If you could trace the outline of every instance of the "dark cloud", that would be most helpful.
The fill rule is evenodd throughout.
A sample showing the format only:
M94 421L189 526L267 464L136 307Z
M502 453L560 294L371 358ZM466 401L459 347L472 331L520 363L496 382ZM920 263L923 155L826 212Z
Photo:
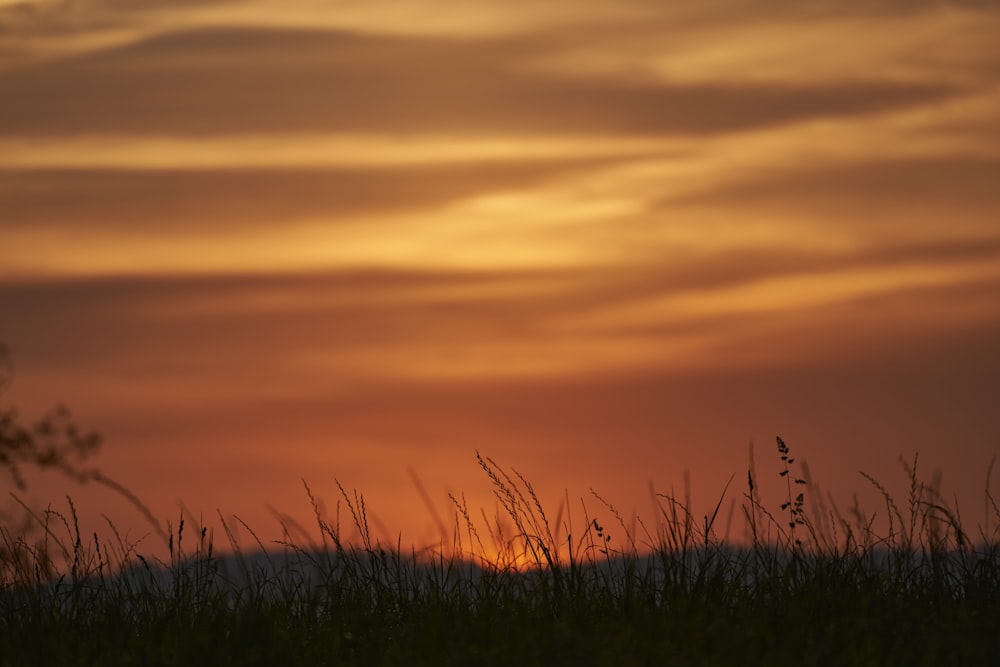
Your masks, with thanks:
M201 376L208 367L228 378L251 357L261 366L251 372L279 372L282 355L289 351L325 349L349 359L354 349L382 345L392 348L453 345L458 349L481 342L548 340L569 334L550 325L678 294L740 286L760 280L908 266L920 261L960 267L969 262L1000 261L1000 242L971 241L936 244L898 244L849 254L765 251L724 253L701 259L677 259L657 265L632 268L478 272L393 271L377 270L297 274L80 279L17 280L0 283L0 310L5 313L4 337L34 364L55 369L76 367L129 369L139 363L172 374L183 367ZM912 312L946 312L953 303L989 303L997 284L990 282L933 288L905 288L864 297L871 305L859 307L860 299L795 316L815 323L818 339L837 335L821 330L834 320L862 333L882 316L889 318L877 326L892 328L895 316L906 318L902 304L912 301ZM615 337L626 333L653 337L728 331L734 337L746 324L775 318L775 314L766 310L693 316L664 313L647 324L609 321L592 330L583 324L578 335Z
M359 168L194 170L13 170L0 172L0 203L4 228L77 228L147 234L231 230L246 230L249 226L291 222L301 218L327 220L331 225L348 216L412 210L443 205L457 199L536 184L554 176L597 163L583 158L579 161L503 162Z
M55 135L93 132L195 134L279 131L492 132L715 133L820 117L859 114L939 100L953 91L935 84L864 82L832 85L724 84L643 84L532 72L518 65L523 59L546 52L545 37L479 41L370 36L343 33L252 30L208 30L163 35L128 47L0 74L0 127L3 135Z
M917 263L961 266L971 262L1000 261L1000 239L973 239L961 241L915 242L893 241L844 252L798 249L749 249L698 255L680 254L668 257L655 266L620 267L610 271L582 270L567 274L581 287L575 294L563 294L543 303L548 312L565 312L563 308L585 312L594 309L667 296L680 292L734 288L757 281L872 270L890 270L894 267L906 267Z
M742 180L711 190L671 200L675 202L711 202L725 205L782 200L789 202L823 202L833 200L856 200L866 205L882 202L894 203L904 207L949 207L967 213L972 209L1000 211L1000 159L957 156L936 156L887 160L871 160L841 165L797 168L793 171L770 170L765 177L750 173Z
M34 363L54 368L84 365L98 369L103 363L126 369L135 353L162 368L195 367L211 356L238 365L249 349L277 351L300 349L305 345L326 345L345 351L358 344L413 342L434 334L458 339L477 326L480 332L513 316L524 321L532 300L513 296L504 300L469 297L464 302L407 296L409 289L435 290L462 287L472 289L519 284L532 276L368 271L298 276L212 276L172 278L19 281L0 284L0 309L5 313L7 342ZM293 305L276 310L255 306L254 297L265 296L271 303L287 298Z
M659 203L664 210L674 211L687 206L717 210L738 210L762 220L771 215L788 222L801 218L835 220L836 228L816 224L816 235L849 233L891 256L896 252L909 253L920 246L920 240L935 242L925 260L955 252L957 247L952 241L961 240L962 253L992 252L1000 235L994 223L1000 210L1000 161L986 158L947 156L937 157L873 161L831 166L805 166L792 170L769 170L765 176L747 172L743 179Z

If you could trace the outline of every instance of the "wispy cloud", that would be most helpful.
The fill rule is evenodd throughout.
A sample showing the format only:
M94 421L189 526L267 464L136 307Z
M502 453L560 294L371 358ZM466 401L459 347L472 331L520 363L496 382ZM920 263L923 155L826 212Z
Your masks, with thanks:
M473 41L369 36L343 33L217 30L170 34L119 49L0 74L0 125L6 135L66 135L107 132L166 134L245 133L282 131L563 133L592 132L623 134L702 134L746 129L833 115L851 115L940 100L954 92L947 86L917 82L855 82L834 86L731 83L637 83L544 74L517 67L519 49L538 52L545 42Z
M750 2L374 0L366 3L41 0L0 7L0 331L24 369L17 386L28 403L49 403L53 392L90 408L119 438L144 444L124 454L154 489L180 442L199 453L218 447L217 472L236 441L245 465L343 465L363 476L368 456L425 458L451 471L448 452L485 443L553 464L583 460L628 492L652 465L717 462L718 444L799 430L836 466L847 448L877 447L887 438L933 451L956 434L980 455L994 447L1000 250L1000 167L998 14L988 2ZM390 482L374 480L385 493L407 506ZM232 491L242 483L229 470L218 473ZM346 442L331 455L332 433Z

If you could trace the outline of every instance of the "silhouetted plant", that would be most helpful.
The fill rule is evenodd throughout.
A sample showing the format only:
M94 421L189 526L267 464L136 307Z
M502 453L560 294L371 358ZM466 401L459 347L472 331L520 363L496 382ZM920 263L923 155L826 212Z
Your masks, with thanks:
M701 527L687 501L656 493L660 519L648 529L638 520L641 544L613 504L591 491L612 521L589 515L585 502L577 525L560 511L551 525L566 529L568 554L563 556L534 487L514 469L503 469L489 457L476 456L494 488L498 514L508 512L507 524L484 514L478 529L463 497L455 495L455 544L405 552L400 538L388 544L369 529L365 496L334 481L340 498L330 519L307 484L305 488L323 543L296 544L287 525L284 540L268 546L240 519L219 516L231 554L215 556L210 531L196 524L193 552L184 516L170 533L167 562L143 555L114 529L114 538L82 536L72 501L65 515L49 508L42 516L53 525L48 534L66 557L52 572L44 550L21 547L21 559L0 558L0 661L4 664L346 664L743 664L998 664L1000 643L994 630L1000 622L1000 528L983 526L982 543L970 543L955 508L945 506L938 492L929 495L910 467L914 535L891 525L888 536L858 507L853 527L832 508L842 540L833 543L793 489L794 476L786 484L786 505L773 513L760 504L755 474L749 473L746 517L762 539L743 546L722 541L710 530L723 499ZM777 440L786 479L795 462L784 442ZM241 547L233 521L253 538L255 554ZM987 472L986 497L994 527L1000 523ZM471 561L460 540L462 523L478 556ZM617 523L614 540L605 526Z
M141 512L157 533L166 541L167 535L150 511L129 489L105 475L98 469L85 466L85 462L99 450L102 440L98 433L81 429L74 421L69 409L63 405L58 405L33 423L23 423L16 409L10 406L0 406L0 472L5 473L16 491L24 492L28 485L23 470L33 467L38 470L59 472L77 483L95 482L110 489L127 500ZM38 549L29 544L36 532L50 533L47 523L51 517L51 510L37 511L29 506L12 492L6 509L0 509L0 528L9 538L0 543L0 557L9 556L16 543L32 552ZM0 343L0 393L13 382L14 368L9 349Z
M776 437L777 446L783 466L780 476L785 478L787 493L786 501L781 504L781 511L788 511L788 524L789 528L788 541L797 548L802 548L801 538L797 535L796 530L799 526L805 526L806 520L804 508L804 492L799 492L793 497L792 485L806 485L806 480L792 477L789 466L794 463L794 459L790 457L790 450L781 437Z
M99 449L101 438L96 432L84 432L73 422L69 409L62 405L58 405L33 424L22 424L14 407L0 407L0 467L5 469L15 487L23 491L27 485L21 469L26 465L33 465L41 469L50 469L62 472L78 480L89 475L81 469L80 464ZM7 347L0 343L0 391L9 386L13 378L13 367Z

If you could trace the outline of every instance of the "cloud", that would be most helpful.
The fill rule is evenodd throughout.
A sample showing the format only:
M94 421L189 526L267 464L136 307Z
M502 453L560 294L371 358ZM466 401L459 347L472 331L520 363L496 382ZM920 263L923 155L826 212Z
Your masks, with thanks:
M731 182L719 189L689 197L689 201L722 200L726 203L743 204L755 199L767 200L781 197L804 201L833 198L850 198L868 202L875 200L887 200L924 206L929 204L959 206L963 209L1000 206L1000 192L996 186L1000 176L1000 159L992 158L941 155L903 159L870 159L865 161L807 167L786 172L780 171L763 174L746 174L742 181Z
M992 295L997 286L1000 243L986 248L972 242L939 248L932 245L844 254L734 253L628 268L527 271L346 271L304 274L11 281L0 285L0 302L9 319L6 336L33 363L55 370L72 367L132 379L139 368L151 378L154 393L191 374L219 396L304 391L334 379L345 386L374 381L461 381L642 373L655 368L678 375L735 367L870 358L898 344L897 336L926 337L941 331L961 331L996 318ZM264 354L251 369L243 366L256 350ZM261 386L249 380L253 374L271 378Z
M867 82L836 85L642 84L546 74L516 67L520 56L545 49L544 42L492 40L473 41L369 36L345 33L266 30L208 30L162 35L131 46L0 74L0 126L6 136L68 135L86 133L208 134L297 131L416 132L517 132L651 134L707 134L794 122L810 118L862 114L939 100L954 92L938 84Z
M108 233L149 237L210 233L249 232L256 228L273 229L275 224L320 218L332 226L352 218L438 207L463 198L532 185L592 163L591 159L543 161L510 161L394 167L385 165L376 168L180 170L7 170L0 179L0 210L4 210L4 229L40 232L45 229L67 232L84 230L96 235Z
M886 436L906 437L910 423L933 423L938 436L954 421L966 420L975 446L984 448L996 426L990 401L1000 364L994 343L1000 325L994 312L971 323L942 319L942 314L970 297L967 287L893 294L870 303L829 304L804 316L805 321L731 316L684 320L633 339L613 330L585 328L572 334L551 324L635 293L644 281L662 291L738 287L771 271L800 276L806 269L756 257L722 285L716 276L699 277L697 264L670 276L572 273L464 274L401 272L345 272L323 275L25 282L0 284L0 304L10 317L5 335L25 376L14 383L15 401L65 396L128 448L129 436L175 445L149 456L171 457L190 440L231 452L237 442L248 448L286 442L298 461L308 460L309 448L337 443L377 443L400 456L497 448L513 458L546 443L554 461L578 449L583 456L599 456L617 443L641 454L669 446L672 464L687 444L717 442L741 448L749 436L816 429L816 419L835 430L817 429L831 446L854 431L873 443ZM666 351L683 334L723 336L725 343L680 364L649 354L639 364L602 365L612 351L645 339L649 350ZM589 353L563 372L508 372L562 350L579 351L578 342L589 339ZM492 345L496 353L478 373L453 374L446 366ZM988 304L997 287L997 281L981 285L979 300ZM439 365L414 374L414 361L435 361ZM791 362L775 354L808 351ZM922 405L919 419L906 410Z
M773 169L767 173L746 174L725 184L696 193L685 193L662 204L666 207L703 206L727 210L738 209L748 214L788 219L818 218L836 222L841 233L849 232L857 242L887 246L911 246L923 242L941 243L942 251L949 246L948 241L983 244L990 248L1000 237L995 222L1000 206L1000 193L995 185L1000 179L1000 159L948 154L904 159L879 159L804 166L796 169Z
M209 507L282 498L278 478L343 474L411 508L389 478L395 465L420 461L460 489L473 448L546 468L538 486L593 485L626 509L646 502L643 481L692 466L696 478L744 461L746 440L782 434L839 469L918 447L924 461L954 461L956 441L967 458L985 461L997 442L998 236L995 13L931 2L817 3L586 1L206 2L77 1L0 15L0 314L20 372L9 397L29 409L63 399L109 436L108 465L160 499L172 499L184 461L199 461Z

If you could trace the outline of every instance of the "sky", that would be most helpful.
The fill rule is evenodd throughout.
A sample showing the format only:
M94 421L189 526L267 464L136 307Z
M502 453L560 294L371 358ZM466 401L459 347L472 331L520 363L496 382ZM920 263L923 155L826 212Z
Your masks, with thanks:
M598 494L627 517L655 522L654 493L675 493L700 517L720 502L740 513L751 448L758 481L773 508L784 498L775 435L783 438L811 473L810 495L884 514L884 501L859 470L906 497L908 460L959 507L970 532L997 524L984 509L987 470L1000 447L1000 154L1000 5L985 1L792 1L514 0L217 0L0 0L0 341L9 347L17 375L0 399L29 420L60 401L105 441L93 465L132 489L160 519L241 517L265 540L281 538L279 514L307 523L312 512L302 479L332 515L342 486L363 492L374 530L390 542L432 544L451 529L454 494L491 516L497 507L475 452L524 474L549 509L615 521ZM132 539L156 542L140 514L109 490L41 475L24 495L38 507L71 494L84 519L101 524L105 514Z

